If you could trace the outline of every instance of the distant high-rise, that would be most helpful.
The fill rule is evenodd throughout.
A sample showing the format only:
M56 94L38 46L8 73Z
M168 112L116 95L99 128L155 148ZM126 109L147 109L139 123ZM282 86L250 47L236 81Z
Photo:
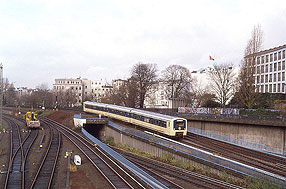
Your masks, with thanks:
M282 45L284 46L281 46L262 51L252 54L249 55L245 57L247 62L248 68L251 64L253 66L254 72L253 76L255 77L255 87L257 92L264 93L284 93L286 92L285 87L285 71L286 73L285 64L285 57L286 45ZM254 57L255 61L252 61Z

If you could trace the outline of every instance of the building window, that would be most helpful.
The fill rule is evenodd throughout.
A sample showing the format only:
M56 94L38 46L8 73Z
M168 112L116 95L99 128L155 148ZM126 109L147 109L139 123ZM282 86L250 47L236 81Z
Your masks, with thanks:
M285 61L282 61L282 70L285 70Z
M81 87L79 87L79 90L81 90Z
M282 92L286 91L285 90L285 85L286 84L282 83Z
M277 76L277 74L275 73L273 74L274 78L273 77L274 82L276 82Z
M281 52L282 51L278 52L278 60L281 60Z
M260 74L260 66L258 66L257 69L257 73Z
M277 71L277 63L274 63L274 71Z
M269 92L268 89L268 85L265 85L265 92Z
M274 53L274 61L278 60L277 59L277 53Z
M274 84L273 87L273 92L276 92L276 84Z
M268 63L266 66L265 73L268 73Z
M77 90L78 90L77 86L76 89Z
M278 62L278 71L282 70L281 69L281 62Z
M257 57L257 64L260 64L260 57Z
M285 50L283 50L282 53L282 57L284 60L285 56Z
M270 66L270 72L272 72L272 67L273 69L272 64L268 65Z
M265 83L268 83L268 75L265 75Z
M80 96L81 96L81 93L77 94Z
M269 91L271 94L272 90L272 84L270 84L269 87Z
M264 85L262 85L261 88L261 92L264 93Z
M257 81L256 79L257 83L259 83L260 79L259 80L259 76L257 76Z
M277 93L278 91L280 94L280 83L278 83Z
M261 65L261 73L264 73L264 65Z
M269 77L269 82L272 82L272 74L270 74Z
M85 86L86 89L89 87Z
M270 62L274 61L273 60L273 54L270 54Z
M264 83L264 75L262 75L261 78L261 83Z
M64 86L62 86L62 89L64 89Z
M261 56L261 63L264 63L264 56Z
M265 62L268 63L268 59L269 55L266 55L266 59Z
M282 81L285 81L285 72L282 72Z

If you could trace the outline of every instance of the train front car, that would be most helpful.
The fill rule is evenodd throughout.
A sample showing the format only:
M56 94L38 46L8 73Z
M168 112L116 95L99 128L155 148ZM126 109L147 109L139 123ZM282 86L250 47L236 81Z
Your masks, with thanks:
M25 116L26 122L27 127L30 128L39 128L40 126L40 122L37 118L37 114L34 112L27 112Z
M174 135L174 137L179 139L182 138L187 135L187 120L183 118L176 118L171 121L171 131L173 137Z

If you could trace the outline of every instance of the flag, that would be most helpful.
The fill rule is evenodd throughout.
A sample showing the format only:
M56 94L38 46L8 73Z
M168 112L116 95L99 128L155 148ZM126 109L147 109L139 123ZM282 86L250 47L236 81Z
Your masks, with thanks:
M210 55L209 58L209 59L214 61L214 57L213 59Z

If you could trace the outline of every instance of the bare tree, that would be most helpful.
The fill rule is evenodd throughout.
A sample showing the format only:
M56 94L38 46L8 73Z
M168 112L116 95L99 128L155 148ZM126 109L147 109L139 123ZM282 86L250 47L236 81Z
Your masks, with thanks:
M36 94L40 100L39 104L44 107L48 105L45 104L50 100L47 98L51 97L47 94L49 93L48 85L47 83L43 83L37 86L36 87L37 91L35 92Z
M113 89L106 92L104 97L101 100L101 102L105 103L118 105L123 106L127 106L126 103L128 97L128 93L127 86L125 84L118 87L113 88Z
M208 75L210 79L211 83L211 87L213 91L216 96L216 101L222 106L220 107L225 107L226 105L230 100L233 96L234 92L235 80L234 76L235 78L234 72L232 68L232 65L224 64L220 64L222 65L214 65L214 69L210 69L208 72Z
M256 26L254 26L251 37L248 42L245 50L244 59L241 64L241 67L239 75L237 82L238 84L237 93L239 101L242 105L247 107L248 108L252 108L255 104L255 102L258 96L258 88L256 84L255 83L255 78L254 74L256 73L256 63L257 53L261 50L263 42L263 32L261 29L260 25Z
M15 89L13 83L12 84L8 84L7 83L6 88L4 92L4 100L3 104L6 105L11 105L9 106L13 105L12 106L16 105L17 101L17 97Z
M77 96L76 92L72 89L69 89L65 91L64 96L64 105L67 107L71 107L77 103Z
M212 99L213 99L213 95L209 93L211 92L210 91L211 87L208 85L205 86L198 82L199 81L195 78L193 78L192 85L191 84L191 89L193 96L192 95L193 106L201 107L206 106L207 102L208 101Z
M139 63L135 65L134 65L131 71L132 80L133 82L135 81L138 88L139 102L139 108L143 108L145 97L147 92L156 81L157 77L157 69L156 64L147 64Z
M175 98L185 98L186 96L190 91L190 85L192 81L191 75L188 69L185 67L178 65L172 65L168 67L163 71L163 78L162 78L166 85L166 93L167 95L170 99Z

